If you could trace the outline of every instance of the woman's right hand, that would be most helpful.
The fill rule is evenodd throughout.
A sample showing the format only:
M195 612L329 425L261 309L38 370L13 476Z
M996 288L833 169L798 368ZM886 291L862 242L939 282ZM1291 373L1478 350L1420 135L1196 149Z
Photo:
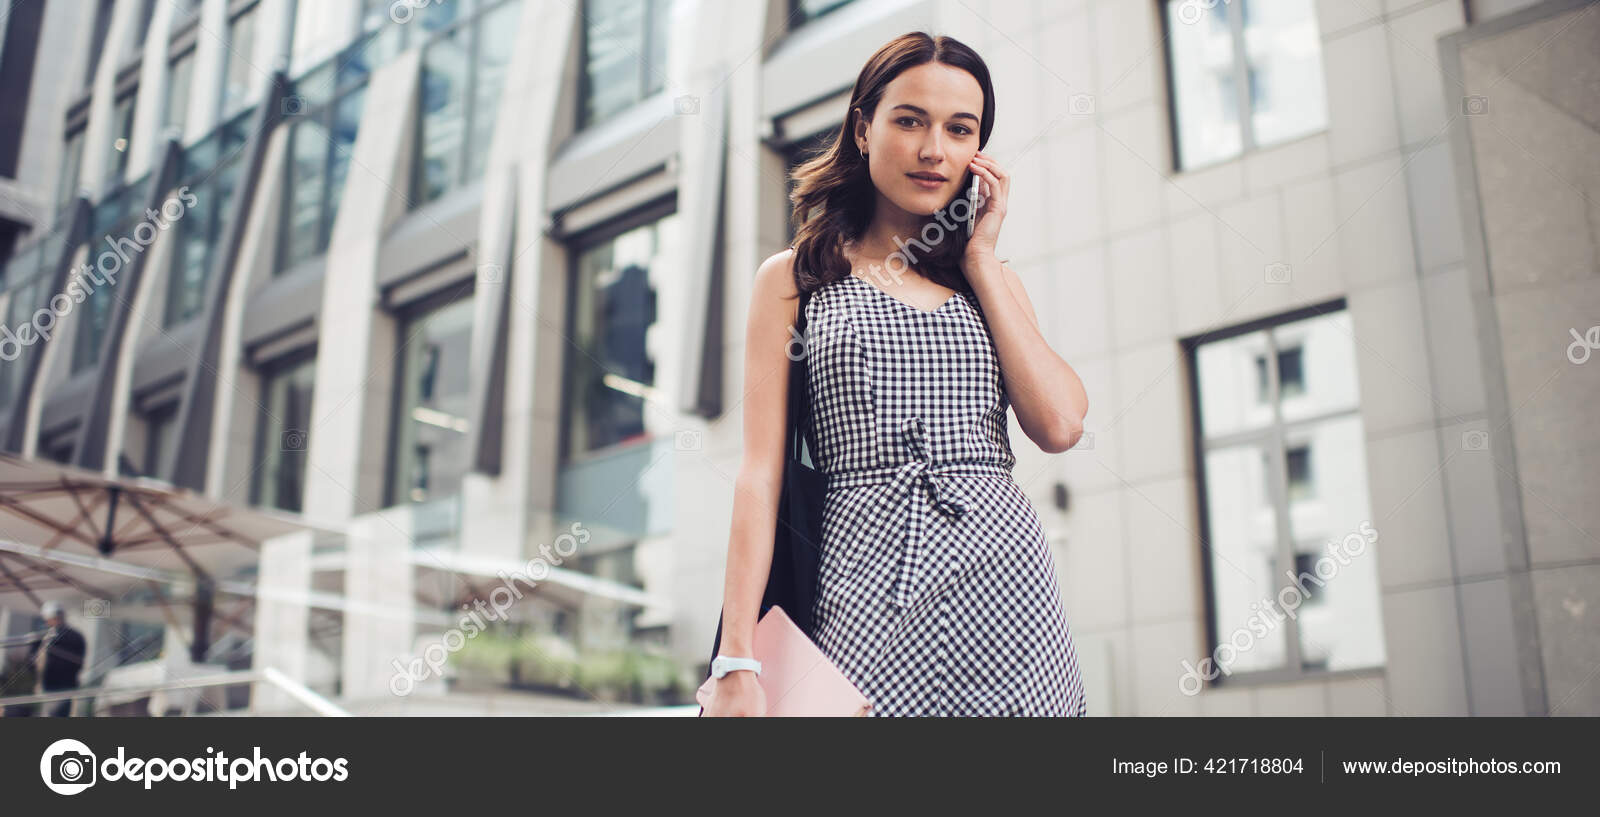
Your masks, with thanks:
M767 705L764 692L752 670L735 670L714 681L710 701L703 713L703 717L765 717Z

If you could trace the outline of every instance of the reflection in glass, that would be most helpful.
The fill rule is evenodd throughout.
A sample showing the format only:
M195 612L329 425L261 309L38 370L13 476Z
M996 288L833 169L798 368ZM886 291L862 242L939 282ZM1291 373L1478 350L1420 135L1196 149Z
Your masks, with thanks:
M71 373L76 374L95 366L99 360L100 348L108 326L112 303L112 286L109 280L103 285L96 285L93 278L84 275L82 282L83 289L89 293L82 304L77 307L84 316L79 320L73 347Z
M74 201L77 196L80 183L80 174L84 147L85 131L80 129L68 137L63 153L63 162L58 184L57 208L63 209Z
M1265 332L1256 332L1202 345L1197 349L1202 433L1209 438L1268 427L1273 421L1273 409L1262 386L1271 379L1265 370L1268 340ZM1254 400L1240 398L1252 394L1256 396Z
M486 162L513 46L520 4L512 3L502 6L486 14L478 24L479 39L476 56L470 144L466 154L466 176L470 179L481 176Z
M290 156L288 190L285 198L288 209L286 226L283 236L281 269L316 254L324 191L328 140L325 126L319 121L307 119L295 123L289 132Z
M1290 498L1289 533L1300 551L1312 553L1321 570L1310 575L1323 577L1323 586L1308 577L1299 582L1320 599L1314 609L1304 611L1298 618L1303 661L1311 665L1322 660L1331 671L1381 665L1385 658L1377 568L1377 520L1372 519L1369 503L1363 423L1355 412L1297 428L1290 445L1308 451L1302 495Z
M1227 22L1227 7L1222 5L1204 9L1199 3L1171 0L1167 4L1169 42L1180 167L1188 168L1208 164L1238 153L1243 147L1234 75L1236 70L1233 38ZM1210 22L1202 26L1189 21L1196 10Z
M186 123L189 95L192 78L195 51L191 49L171 63L166 98L166 112L163 124L169 128L175 128L181 134Z
M468 79L468 61L463 44L464 30L458 29L428 46L424 54L421 93L421 122L417 203L432 201L449 189L459 177L465 124L464 106Z
M165 466L177 444L177 437L173 432L179 405L174 401L160 406L146 413L144 418L146 431L144 467L144 475L158 479L169 479Z
M1326 92L1321 61L1320 38L1313 0L1241 0L1225 3L1198 3L1193 0L1166 0L1166 14L1179 166L1190 170L1235 156L1244 150L1276 144L1324 129L1327 125Z
M1215 624L1219 644L1232 644L1238 655L1227 665L1233 673L1280 666L1286 658L1287 642L1281 631L1282 623L1260 611L1270 603L1280 585L1274 574L1278 541L1278 511L1271 499L1265 451L1253 443L1208 451L1205 456L1206 496L1210 526L1209 537Z
M582 252L579 256L572 335L576 349L569 354L568 386L570 423L566 453L568 458L611 445L642 440L648 437L645 404L654 386L656 365L645 340L657 316L654 280L671 279L663 270L668 248L676 242L677 218L674 214L629 231Z
M174 225L178 232L178 245L169 274L164 327L171 328L197 316L204 304L204 295L214 257L243 168L243 162L237 153L227 164L213 173L207 181L191 190L195 202Z
M1338 670L1382 665L1384 656L1375 555L1377 536L1369 510L1363 429L1348 312L1342 309L1200 345L1195 351L1206 504L1216 648L1236 637L1236 654L1231 670ZM1290 645L1298 649L1299 665L1294 666Z
M257 6L235 17L229 24L228 41L226 48L226 69L224 73L222 115L225 119L250 104L249 96L254 86L254 77L259 71L250 63L254 58L255 19Z
M1254 142L1265 145L1284 141L1325 128L1327 123L1326 92L1322 74L1319 34L1313 0L1275 0L1268 2L1241 0L1245 15L1244 36L1251 75L1251 105Z
M666 25L671 13L671 0L586 0L584 7L585 92L580 109L580 129L604 120L664 88Z
M400 335L402 366L398 388L394 460L389 504L418 503L456 495L471 463L467 443L470 408L468 373L474 301L470 295L411 316L402 325Z
M282 272L295 264L322 253L327 249L341 198L359 125L366 86L358 86L332 105L305 113L290 129L290 158L283 201L286 209L276 271Z
M266 375L263 387L263 409L257 441L256 465L258 474L252 502L257 505L299 512L302 508L304 483L310 439L311 414L315 375L315 357L271 371Z

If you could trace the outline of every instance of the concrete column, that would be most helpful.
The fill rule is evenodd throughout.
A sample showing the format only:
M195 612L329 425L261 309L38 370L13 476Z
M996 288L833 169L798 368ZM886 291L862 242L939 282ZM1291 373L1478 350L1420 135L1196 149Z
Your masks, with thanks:
M307 594L312 586L311 558L314 535L308 531L273 538L262 542L257 587L253 668L258 671L268 667L274 668L303 683L308 682L310 608L307 603ZM264 713L295 712L300 705L278 688L269 684L257 684L252 691L252 705Z
M397 694L390 684L396 674L395 661L404 667L415 654L417 629L413 618L415 577L411 559L410 514L392 512L368 515L351 524L348 532L345 595L348 607L345 613L342 672L342 697L349 701L385 699Z
M397 618L392 611L413 609L409 514L370 514L381 505L385 483L397 327L377 304L378 249L387 226L404 213L405 203L392 181L407 178L421 53L413 49L377 71L371 80L343 197L327 251L321 329L313 402L304 505L304 517L329 526L348 526L346 596L355 608L345 614L343 693L348 698L388 694L393 659L410 653L415 626L408 614Z
M485 327L500 296L510 297L502 469L497 479L474 474L464 480L461 549L479 556L524 560L528 541L551 542L560 398L560 369L565 341L560 333L565 295L565 256L558 244L545 239L545 166L572 46L575 8L572 4L525 1L486 166L481 216L479 263L503 264L506 256L516 257L511 269L504 270L496 283L478 276L474 326ZM473 337L473 360L487 359L487 333L478 330ZM515 238L503 228L515 204Z

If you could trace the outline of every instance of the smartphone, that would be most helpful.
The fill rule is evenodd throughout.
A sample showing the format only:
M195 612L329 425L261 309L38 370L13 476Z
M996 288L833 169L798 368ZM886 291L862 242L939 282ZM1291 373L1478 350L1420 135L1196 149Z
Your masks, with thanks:
M968 237L972 236L977 216L979 186L981 179L976 173L971 173L971 184L968 191L969 215L966 224L966 232Z

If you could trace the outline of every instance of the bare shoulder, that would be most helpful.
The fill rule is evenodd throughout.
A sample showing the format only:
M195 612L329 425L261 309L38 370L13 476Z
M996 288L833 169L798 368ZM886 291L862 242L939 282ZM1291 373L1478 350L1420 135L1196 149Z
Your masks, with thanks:
M794 250L787 248L765 259L757 269L754 279L751 294L752 304L782 304L790 313L794 312L797 292L794 273Z

